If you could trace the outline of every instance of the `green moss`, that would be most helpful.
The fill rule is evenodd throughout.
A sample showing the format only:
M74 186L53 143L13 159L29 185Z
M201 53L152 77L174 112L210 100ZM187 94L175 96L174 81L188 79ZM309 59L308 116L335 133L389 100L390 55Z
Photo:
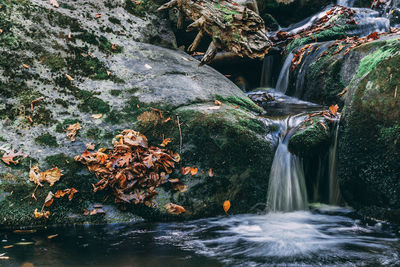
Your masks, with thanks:
M64 59L59 56L55 55L47 55L43 57L42 58L42 63L50 68L51 70L56 71L63 69L65 66L66 68L66 64L64 60Z
M80 110L84 112L100 113L103 114L108 113L110 110L110 106L103 100L92 95L94 94L90 92L85 90L80 90L77 95L78 98L82 100L81 104L79 106Z
M138 2L138 4L134 1L126 1L125 4L125 9L130 13L134 15L139 17L143 17L148 13L153 13L158 7L156 3L154 1L150 0L142 0Z
M320 121L326 125L327 125L326 121L320 118L315 118L312 120L313 124L307 127L303 130L298 131L289 139L288 148L291 152L302 157L306 157L311 155L320 154L325 150L325 151L329 149L330 141L330 135L328 131L319 123Z
M48 133L41 135L35 138L35 143L39 145L53 147L57 147L59 146L57 142L56 137L55 137Z
M100 139L101 138L102 130L100 128L94 127L96 128L91 128L87 130L86 135L90 138L96 140Z
M390 42L389 44L384 46L372 53L366 56L362 59L357 72L356 77L358 77L359 78L375 69L375 68L378 64L394 54L394 53L400 49L400 45L397 43L392 43Z
M258 106L252 101L248 98L244 98L232 96L228 97L223 97L219 95L216 95L215 98L220 101L222 102L226 102L239 106L248 110L251 111L258 113L262 113L263 111L263 109Z
M114 17L109 17L109 21L112 23L120 25L121 23L122 22L118 19Z

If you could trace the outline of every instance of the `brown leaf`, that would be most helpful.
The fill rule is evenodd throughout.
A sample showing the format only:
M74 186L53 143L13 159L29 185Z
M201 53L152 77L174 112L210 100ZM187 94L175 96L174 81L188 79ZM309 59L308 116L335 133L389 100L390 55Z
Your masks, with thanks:
M181 192L186 192L188 188L188 186L184 185L185 184L178 179L169 179L169 181L171 184L173 189Z
M52 204L54 200L54 195L50 190L45 200L44 204L46 207L50 207Z
M20 157L24 158L28 156L22 152L22 150L17 151L19 152L14 152L14 150L11 150L11 151L7 153L7 152L3 155L2 160L2 161L8 165L10 165L10 163L14 163L12 164L16 165L18 164L18 160L14 160L15 157Z
M52 239L58 236L58 234L53 234L55 235L50 235L46 238L51 239Z
M99 119L103 117L103 114L94 114L90 116L92 117L91 118L95 119Z
M215 100L215 105L221 106L222 104L223 103L218 100Z
M76 188L71 188L69 192L69 196L68 197L69 201L71 201L76 193L78 193L78 190L74 189Z
M319 122L320 124L325 130L326 132L328 130L326 125L322 122L321 121Z
M67 129L66 128L67 134L67 138L68 138L73 142L75 141L75 137L77 133L77 131L78 131L82 128L80 124L78 123L74 123L76 124L69 125Z
M231 204L229 200L226 200L223 204L223 208L225 212L226 214L228 210L229 210L231 206Z
M339 108L337 104L335 105L331 105L329 108L330 112L334 115L336 116L338 111L338 107Z
M182 166L181 171L181 173L184 175L188 175L190 173L191 169L191 167L187 167L183 168Z
M74 77L73 79L69 74L65 74L66 78L70 81L74 81Z
M171 203L169 203L164 206L170 214L173 214L178 215L182 213L186 212L186 211L182 206Z
M99 214L105 214L105 211L101 208L96 208L94 209L89 213L91 216Z
M39 213L37 209L35 209L34 213L34 217L37 219L44 218L48 219L50 215L50 211L40 211Z
M209 177L214 177L214 173L212 168L210 168L208 172Z
M31 69L30 68L28 65L24 64L22 66L27 69Z
M56 167L42 173L42 181L46 181L51 185L49 186L53 186L55 182L56 182L60 179L62 175L61 170Z
M94 150L95 149L95 145L92 143L87 143L85 146L87 150Z
M172 142L171 138L167 138L163 140L162 142L163 143L159 145L162 147L165 147L166 146L171 142Z
M94 16L97 18L101 18L102 16L103 15L99 13Z

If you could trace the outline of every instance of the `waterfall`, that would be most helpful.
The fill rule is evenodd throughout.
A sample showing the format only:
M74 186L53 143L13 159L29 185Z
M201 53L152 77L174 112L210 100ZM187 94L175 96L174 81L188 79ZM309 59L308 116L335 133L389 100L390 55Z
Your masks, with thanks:
M264 59L262 69L260 84L260 87L274 87L273 81L272 80L273 69L274 61L274 56L272 55L266 55Z
M278 122L280 126L278 145L273 161L269 179L269 183L267 203L268 209L273 212L278 211L283 211L304 210L308 208L306 187L303 168L301 159L288 151L288 142L290 138L295 132L300 123L304 121L306 117L304 116L290 116L285 119Z
M338 0L337 3L337 5L347 7L353 7L355 0Z
M340 203L340 191L337 174L337 154L338 138L339 126L339 122L337 122L333 138L334 138L334 141L330 148L329 153L329 204L334 205L339 205Z
M294 56L293 53L290 53L290 55L288 55L283 65L280 73L279 76L276 87L276 90L281 92L286 93L289 83L289 79L291 63Z

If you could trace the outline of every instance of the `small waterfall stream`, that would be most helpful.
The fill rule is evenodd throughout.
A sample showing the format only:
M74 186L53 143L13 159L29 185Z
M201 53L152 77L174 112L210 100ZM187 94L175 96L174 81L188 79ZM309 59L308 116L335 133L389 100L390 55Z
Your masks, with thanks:
M334 205L339 205L340 203L340 190L338 181L337 170L337 154L338 138L339 126L339 122L336 122L335 133L334 131L333 142L329 151L329 204Z
M281 69L281 71L277 82L276 89L278 91L283 92L281 93L286 93L289 83L289 79L291 63L294 56L293 53L290 53L287 57Z
M306 210L308 208L307 193L303 168L301 159L288 151L288 142L290 138L295 132L299 124L300 124L305 120L306 116L296 115L298 116L290 116L278 122L280 126L278 140L278 146L276 150L270 174L267 204L268 210L273 212L280 211Z

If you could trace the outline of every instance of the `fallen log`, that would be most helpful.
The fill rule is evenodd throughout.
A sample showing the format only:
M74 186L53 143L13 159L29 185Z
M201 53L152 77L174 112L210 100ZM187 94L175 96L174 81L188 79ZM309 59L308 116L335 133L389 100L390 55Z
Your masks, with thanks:
M267 54L272 44L266 35L264 22L258 14L248 8L229 1L207 0L173 0L161 6L157 11L162 11L174 7L178 8L179 14L178 27L181 27L185 17L195 21L187 27L187 31L197 30L199 31L192 44L188 47L188 52L193 52L197 47L205 33L212 37L212 41L202 59L200 65L209 63L215 56L218 51L223 51L232 52L242 57L248 57L253 59L262 58Z

